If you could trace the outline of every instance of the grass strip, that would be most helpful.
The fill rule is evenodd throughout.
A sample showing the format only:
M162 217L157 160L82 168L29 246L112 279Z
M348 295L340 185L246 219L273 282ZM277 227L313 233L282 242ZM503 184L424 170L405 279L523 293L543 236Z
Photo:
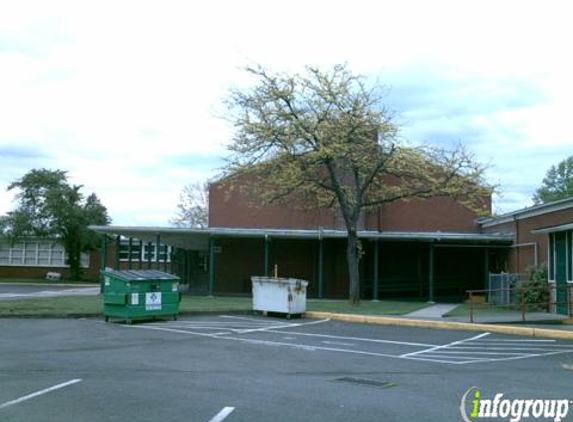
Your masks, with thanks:
M98 296L71 296L67 297L33 298L0 300L0 316L51 317L84 316L102 316L102 299ZM346 313L368 315L402 315L429 306L425 303L417 302L386 301L372 302L363 301L359 307L352 306L346 301L308 300L307 305L307 311L318 311L338 313ZM252 311L252 299L248 297L214 297L183 295L180 307L180 313Z

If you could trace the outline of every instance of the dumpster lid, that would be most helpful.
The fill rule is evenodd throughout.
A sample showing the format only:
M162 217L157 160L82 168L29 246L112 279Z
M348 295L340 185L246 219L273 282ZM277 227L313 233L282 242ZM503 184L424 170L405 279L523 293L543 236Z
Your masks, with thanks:
M168 273L156 270L107 270L102 272L103 275L110 275L124 280L133 281L156 280L179 280L179 277Z
M308 285L308 281L303 280L294 278L273 277L265 276L252 276L251 279L252 282L267 283L272 283L285 284L294 285L299 284L306 287Z

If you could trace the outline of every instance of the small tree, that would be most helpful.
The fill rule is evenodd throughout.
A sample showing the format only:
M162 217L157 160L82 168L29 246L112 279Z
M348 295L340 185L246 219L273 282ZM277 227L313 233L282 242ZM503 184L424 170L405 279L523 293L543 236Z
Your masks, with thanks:
M533 198L534 204L541 204L571 197L573 197L573 156L571 156L556 165L554 165L548 170L540 188L536 192Z
M19 191L16 196L17 204L16 208L3 217L0 223L0 231L8 237L15 238L30 236L41 237L53 237L64 246L71 277L78 279L82 277L81 262L81 254L97 248L98 236L94 232L88 229L88 224L105 225L110 223L110 219L105 208L96 195L92 193L85 200L80 191L81 186L69 185L65 171L57 170L35 169L9 185L7 190L18 189Z
M207 182L202 183L198 182L186 185L180 194L180 201L177 206L176 215L170 221L171 224L177 227L202 228L208 227L208 212L209 197L208 192L209 186Z
M484 198L491 194L482 177L483 169L463 147L450 151L428 146L409 146L398 135L398 127L391 112L382 105L384 89L377 85L370 89L366 87L364 78L351 73L345 65L337 65L328 73L309 67L305 74L274 74L261 67L245 69L256 78L257 84L251 90L232 90L228 102L236 132L229 148L232 153L225 171L230 181L234 175L251 175L249 189L263 204L278 203L308 203L322 207L336 207L344 221L348 240L346 253L349 273L349 299L352 304L359 304L359 245L358 238L359 222L363 212L386 203L414 198L422 199L440 196L452 197L476 209L486 210Z

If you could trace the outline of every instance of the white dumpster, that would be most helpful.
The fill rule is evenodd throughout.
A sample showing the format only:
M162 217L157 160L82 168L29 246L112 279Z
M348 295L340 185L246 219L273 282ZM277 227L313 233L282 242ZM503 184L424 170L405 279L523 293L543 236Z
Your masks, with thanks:
M308 282L303 280L291 278L259 277L252 276L253 310L256 312L273 312L286 314L287 318L294 314L304 314L306 311L306 294Z

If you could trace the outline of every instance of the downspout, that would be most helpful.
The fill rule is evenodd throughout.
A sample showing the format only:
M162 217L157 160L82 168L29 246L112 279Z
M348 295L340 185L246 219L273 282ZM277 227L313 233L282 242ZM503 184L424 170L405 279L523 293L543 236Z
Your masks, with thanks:
M514 218L515 232L515 241L516 245L519 245L519 226L517 218L517 214L512 217ZM515 248L516 254L515 252L516 260L516 273L519 273L520 268L519 249L520 248Z

